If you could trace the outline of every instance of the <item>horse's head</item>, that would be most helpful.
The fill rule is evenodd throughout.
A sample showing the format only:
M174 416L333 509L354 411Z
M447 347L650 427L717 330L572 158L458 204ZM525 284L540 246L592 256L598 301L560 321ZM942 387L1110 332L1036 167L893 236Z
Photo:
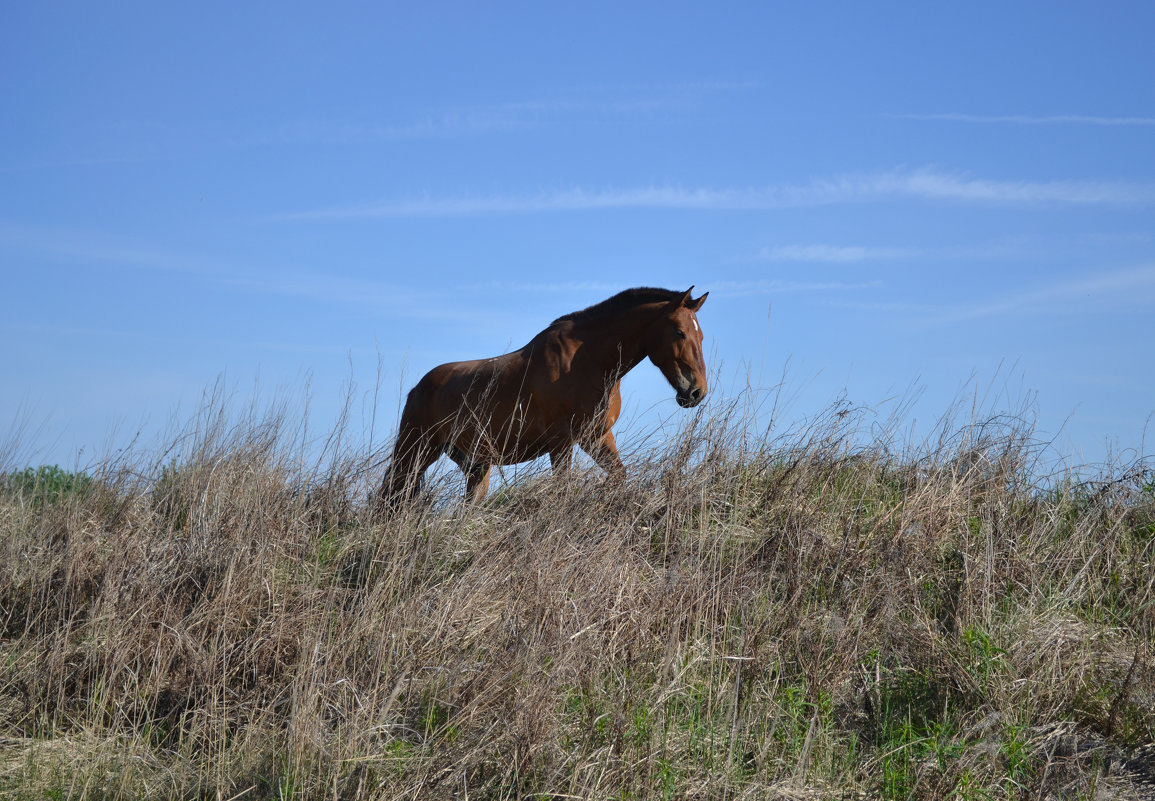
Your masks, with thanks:
M696 314L706 299L708 292L695 299L691 297L692 286L681 297L667 304L649 330L646 345L646 351L650 359L662 372L676 392L676 400L681 407L688 408L698 405L707 395L707 377L702 348L703 335Z

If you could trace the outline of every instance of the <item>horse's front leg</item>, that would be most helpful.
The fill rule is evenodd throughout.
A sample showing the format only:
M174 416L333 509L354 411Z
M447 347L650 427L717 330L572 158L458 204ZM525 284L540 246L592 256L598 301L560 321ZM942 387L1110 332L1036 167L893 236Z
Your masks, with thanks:
M601 437L590 443L581 446L607 474L611 479L625 479L626 471L617 449L615 440L611 431L606 431Z
M572 465L573 455L573 443L569 442L564 448L560 447L550 450L549 453L553 474L557 477L569 471Z
M480 464L474 463L466 470L467 480L465 498L467 502L476 505L484 501L488 491L490 482L491 468L490 464Z

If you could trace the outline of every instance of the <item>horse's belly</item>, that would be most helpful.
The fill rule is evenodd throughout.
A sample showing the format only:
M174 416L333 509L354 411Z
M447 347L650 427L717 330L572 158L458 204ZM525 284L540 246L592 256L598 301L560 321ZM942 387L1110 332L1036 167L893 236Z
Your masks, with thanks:
M556 450L572 444L572 439L556 427L544 427L528 425L509 425L507 420L507 425L490 427L486 432L470 431L457 438L456 445L458 449L471 455L473 461L506 465L529 461L548 454L552 450Z
M532 460L548 454L551 448L558 447L557 437L542 431L523 431L517 435L513 435L502 438L497 442L498 447L494 448L490 459L497 464L514 464Z

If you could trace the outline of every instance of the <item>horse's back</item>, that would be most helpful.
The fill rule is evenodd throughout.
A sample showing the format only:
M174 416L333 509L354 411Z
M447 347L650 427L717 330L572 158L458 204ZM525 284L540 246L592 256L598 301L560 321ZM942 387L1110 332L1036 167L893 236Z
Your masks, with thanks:
M425 428L448 424L467 415L473 417L489 417L501 407L517 403L520 388L524 386L524 381L518 380L524 372L523 361L518 351L493 358L452 362L441 364L427 372L409 393L403 414L402 424L416 425Z

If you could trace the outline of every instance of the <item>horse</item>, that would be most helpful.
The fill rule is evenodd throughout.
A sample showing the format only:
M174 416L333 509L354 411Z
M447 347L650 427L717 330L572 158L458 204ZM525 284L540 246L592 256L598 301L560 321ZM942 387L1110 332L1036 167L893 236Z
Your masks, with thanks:
M693 285L685 292L647 287L628 289L585 309L559 317L520 349L492 358L446 363L431 369L410 391L404 406L390 464L380 490L381 498L391 509L413 497L426 470L444 453L450 457L466 476L465 502L480 503L488 491L491 466L522 463L548 454L555 476L569 469L576 443L611 477L624 477L626 472L611 431L621 412L620 381L647 356L675 390L675 399L682 408L696 407L707 396L708 384L702 348L703 334L696 315L709 293L692 298Z

